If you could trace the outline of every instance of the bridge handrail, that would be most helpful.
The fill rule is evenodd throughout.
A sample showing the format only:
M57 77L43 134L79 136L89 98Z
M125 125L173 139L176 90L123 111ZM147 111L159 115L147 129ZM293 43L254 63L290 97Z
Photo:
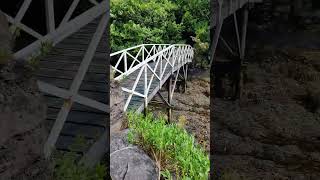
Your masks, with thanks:
M17 58L24 58L28 57L37 51L41 45L41 42L50 41L54 45L56 44L80 29L101 15L107 12L109 9L108 4L109 6L108 0L104 0L99 3L94 0L88 0L93 6L85 10L81 14L71 18L75 11L80 1L81 0L73 0L69 8L63 17L60 23L56 27L55 20L55 15L54 0L45 0L46 25L46 33L44 36L32 28L22 23L22 20L29 8L31 3L34 0L24 0L16 15L13 17L0 10L7 18L10 23L16 27L24 31L28 34L34 37L36 40L28 44L13 55Z
M135 66L132 66L137 59L137 55L134 59L134 61L131 65L129 69L125 69L125 71L123 72L117 69L117 68L122 60L123 60L123 54L121 56L117 61L116 65L115 66L111 66L113 70L120 73L120 75L113 78L116 80L119 80L126 76L128 76L132 73L146 64L152 61L155 61L155 58L158 57L164 53L170 51L170 49L174 50L174 48L179 47L186 47L190 49L193 49L190 45L184 44L171 44L173 45L167 44L143 44L139 45L122 50L111 54L110 56L112 57L119 54L123 53L126 55L127 54L129 50L140 48L138 55L140 54L142 48L142 52L144 50L145 46L152 46L152 48L150 51L156 47L154 46L159 46L159 47L163 46L165 48L163 49L162 49L153 54L154 55L149 56L141 61L139 61L139 64ZM124 62L124 66L127 67L128 66L126 58L125 58ZM170 62L169 64L173 67L173 66ZM193 55L193 50L192 51L192 57ZM130 53L131 57L134 57L131 55Z
M129 76L134 72L138 72L133 83L132 88L122 87L122 90L127 93L129 93L128 99L127 99L124 107L124 111L126 111L131 101L133 95L138 96L144 98L144 103L146 106L149 100L148 96L150 92L151 86L155 79L159 80L159 88L161 88L163 84L170 75L177 71L175 81L176 83L179 73L180 69L182 66L186 77L186 71L184 67L188 62L191 62L194 54L193 49L190 45L182 44L174 44L167 47L160 44L151 44L152 47L150 51L154 50L154 54L147 57L142 59L136 66L132 66L132 63L130 68L125 68L126 71L119 73L121 74L113 79L117 80L121 80L124 76ZM130 48L120 51L123 53L118 53L113 53L113 57L116 54L122 54L118 61L115 68L113 65L112 68L116 70L116 68L120 64L119 62L124 59L126 61L127 50L139 49L135 59L132 55L130 56L134 58L134 61L137 61L137 58L147 45L145 44ZM140 82L140 86L144 88L142 93L137 90L136 89ZM156 53L154 49L159 49ZM128 66L125 61L124 66ZM154 65L150 64L150 62L154 62ZM142 76L143 81L139 81ZM173 93L169 96L172 98ZM175 86L174 83L173 90Z

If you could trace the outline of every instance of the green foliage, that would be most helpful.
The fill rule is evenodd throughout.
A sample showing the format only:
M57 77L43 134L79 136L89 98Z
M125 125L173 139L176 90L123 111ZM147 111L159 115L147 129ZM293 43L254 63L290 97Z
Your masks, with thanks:
M179 6L179 10L180 11L176 12L177 19L181 19L181 21L184 27L184 34L193 35L194 35L202 42L209 42L209 17L210 13L209 8L209 0L170 0L173 2L177 2L175 3Z
M77 162L77 154L73 152L69 152L62 154L58 154L56 158L55 159L54 179L59 180L104 180L107 175L106 172L106 167L103 165L99 164L97 165L93 168L89 168L82 164L78 163ZM85 146L85 142L83 137L77 137L76 142L70 146L71 151L78 150L84 147Z
M111 0L111 17L112 23L110 28L111 36L111 46L113 50L118 50L139 44L146 43L175 43L181 40L181 25L176 23L175 20L174 12L178 7L173 3L168 0Z
M209 40L209 0L111 0L111 25L110 29L111 35L111 47L113 51L117 51L123 49L140 44L155 43L175 44L180 43L191 43L192 41L196 44L195 48L201 48L197 46L203 43L208 44ZM204 50L206 51L204 55L200 54L194 54L201 56L197 59L202 59L201 61L205 62L208 56L208 49ZM199 41L195 42L190 36L194 36ZM203 51L203 48L198 51Z
M208 57L209 43L207 42L202 42L199 38L195 37L192 38L195 43L194 47L195 51L194 49L195 57L194 55L193 65L196 67L204 68L208 68L209 66L209 61L207 57Z
M9 27L9 30L12 35L13 40L14 40L21 36L21 29L16 26L12 25Z
M56 167L54 171L54 179L59 180L104 180L106 176L106 167L103 165L98 165L91 169L86 167L86 166L79 164L78 165L76 161L77 157L74 153L68 152L56 160Z
M171 173L175 173L179 179L187 180L188 179L207 180L209 171L209 160L208 156L200 146L195 143L194 137L188 134L186 130L175 124L166 125L166 121L164 117L154 118L150 113L146 117L130 112L128 114L129 128L131 129L128 135L128 140L132 143L140 145L145 151L153 155L160 169L161 166L162 171L161 173L164 178L171 179Z
M28 61L28 66L31 71L36 71L39 67L39 63L41 59L42 58L47 55L51 51L53 47L53 43L48 41L46 42L42 42L40 48L39 52L35 54L31 55Z

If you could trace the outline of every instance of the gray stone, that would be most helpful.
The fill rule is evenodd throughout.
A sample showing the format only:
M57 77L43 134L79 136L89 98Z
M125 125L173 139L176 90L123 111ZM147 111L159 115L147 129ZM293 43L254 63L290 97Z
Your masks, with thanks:
M123 118L124 120L124 112L123 110L125 102L125 97L123 92L121 89L119 82L112 80L111 79L110 88L110 111L111 109L110 118L110 129L111 133L119 131L121 129Z
M127 140L128 129L112 135L111 134L110 153L110 174L113 180L156 180L158 177L158 171L156 167L155 163L144 151L140 149L136 146L130 145Z

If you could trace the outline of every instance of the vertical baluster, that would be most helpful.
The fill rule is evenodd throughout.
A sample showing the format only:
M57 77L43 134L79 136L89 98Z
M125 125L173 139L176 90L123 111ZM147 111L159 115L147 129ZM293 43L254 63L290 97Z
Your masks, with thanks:
M54 4L53 0L46 0L45 2L46 14L47 32L51 32L50 33L54 31L55 30L55 26L54 9Z
M128 71L127 64L127 52L125 52L124 57L124 65L125 71L123 72L127 72Z

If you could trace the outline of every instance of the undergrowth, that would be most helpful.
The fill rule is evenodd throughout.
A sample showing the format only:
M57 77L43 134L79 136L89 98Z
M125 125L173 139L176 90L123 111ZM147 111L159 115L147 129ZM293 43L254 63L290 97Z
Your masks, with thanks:
M56 180L102 180L106 179L107 175L107 170L105 165L101 164L99 164L92 168L90 168L81 163L78 162L79 156L75 151L81 149L85 146L85 142L83 137L77 137L75 143L70 146L70 152L68 152L56 154L56 156L53 160L54 166L55 166L54 171L54 175L53 179Z
M176 124L171 124L167 125L164 117L162 116L156 118L151 114L149 114L145 117L141 115L130 112L128 115L128 120L130 131L128 135L129 142L139 145L142 149L148 153L154 158L163 178L168 179L172 179L174 175L178 179L187 180L192 179L203 180L207 180L210 166L209 157L199 145L195 143L194 137L190 135L180 126ZM160 180L160 173L159 178Z
M40 46L39 52L36 53L30 56L28 60L28 68L33 72L39 69L39 64L41 59L46 56L52 51L53 47L53 43L50 41L44 41L46 42L42 42Z

